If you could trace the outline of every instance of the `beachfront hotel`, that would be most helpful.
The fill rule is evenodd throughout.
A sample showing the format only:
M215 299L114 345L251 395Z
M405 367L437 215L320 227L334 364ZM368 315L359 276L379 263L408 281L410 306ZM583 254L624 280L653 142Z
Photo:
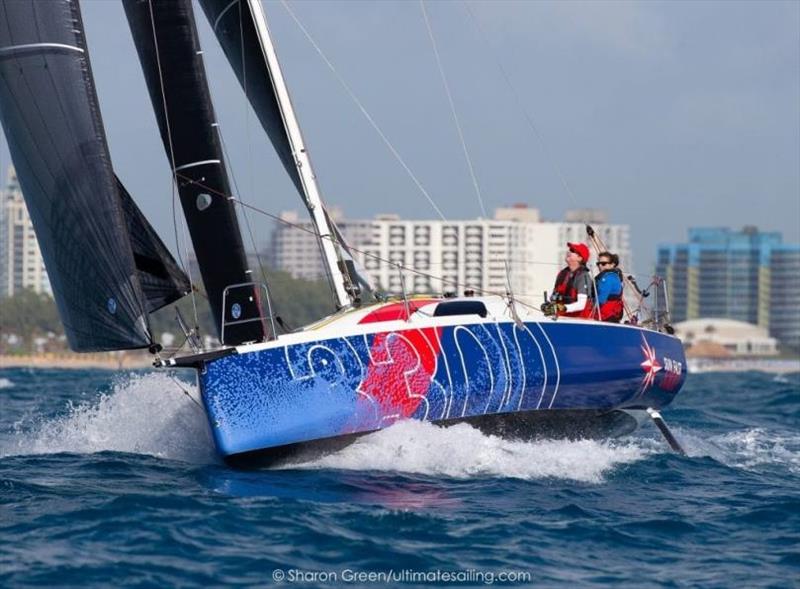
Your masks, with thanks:
M515 298L538 307L546 290L551 291L557 271L565 265L563 260L567 241L586 241L586 223L590 223L609 250L619 253L624 271L632 273L629 225L609 224L604 212L590 209L568 211L563 221L544 221L537 209L520 204L509 207L496 209L493 219L452 220L404 220L396 215L379 215L372 219L345 220L340 211L333 211L333 217L357 259L374 283L390 293L401 293L403 288L399 267L404 267L405 288L409 292L438 294L473 289L477 292L506 294L508 275ZM293 211L282 213L272 235L269 258L272 267L290 273L294 278L317 279L324 276L317 242L310 223Z
M702 318L726 318L761 326L783 344L800 348L800 272L800 244L784 244L780 232L760 232L756 227L746 226L740 231L724 228L689 228L687 243L659 245L656 273L666 277L669 295L672 320L676 322Z
M5 191L0 190L0 298L13 296L26 288L38 293L53 295L31 220L13 166L9 166Z

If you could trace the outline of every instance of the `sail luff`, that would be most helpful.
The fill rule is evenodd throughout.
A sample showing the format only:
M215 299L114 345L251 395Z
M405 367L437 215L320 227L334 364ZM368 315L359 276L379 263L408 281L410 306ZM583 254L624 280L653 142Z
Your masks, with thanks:
M147 84L167 156L173 169L183 211L218 331L223 320L238 322L225 328L225 343L234 345L264 339L265 329L261 321L241 321L259 318L258 300L254 288L241 287L229 292L223 309L223 294L227 286L252 282L234 205L220 141L190 0L173 0L169 2L152 2L148 0L124 0L124 6Z

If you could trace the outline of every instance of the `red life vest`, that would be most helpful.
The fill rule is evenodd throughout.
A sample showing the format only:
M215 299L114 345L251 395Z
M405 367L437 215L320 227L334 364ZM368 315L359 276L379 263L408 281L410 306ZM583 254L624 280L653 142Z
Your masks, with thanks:
M557 276L554 291L554 295L553 300L564 304L568 304L576 302L578 298L578 291L576 287L578 280L585 280L584 274L588 272L585 266L581 266L573 272L567 267L561 270ZM591 303L591 296L587 293L587 304L583 310L572 312L558 312L559 316L590 318L592 314L593 306Z
M608 322L619 322L623 319L624 313L624 306L622 292L621 293L609 295L606 301L599 306L599 313L594 313L594 318ZM618 274L620 281L620 285L624 287L624 283L623 276L620 270L615 268L610 270L605 270L595 277L596 284L602 275L607 272L614 272Z

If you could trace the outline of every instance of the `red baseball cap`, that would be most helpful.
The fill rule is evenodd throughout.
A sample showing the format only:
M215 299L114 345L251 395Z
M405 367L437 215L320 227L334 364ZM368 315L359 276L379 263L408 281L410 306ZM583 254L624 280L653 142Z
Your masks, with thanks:
M584 263L588 262L590 256L590 252L589 248L586 244L582 243L569 243L568 241L567 245L569 250L577 254L582 258Z

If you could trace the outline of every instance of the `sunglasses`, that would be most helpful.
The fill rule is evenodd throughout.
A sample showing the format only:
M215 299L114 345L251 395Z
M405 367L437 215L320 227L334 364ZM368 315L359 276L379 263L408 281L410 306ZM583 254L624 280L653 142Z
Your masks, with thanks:
M609 266L613 265L613 263L609 261L599 261L598 264L598 266Z

